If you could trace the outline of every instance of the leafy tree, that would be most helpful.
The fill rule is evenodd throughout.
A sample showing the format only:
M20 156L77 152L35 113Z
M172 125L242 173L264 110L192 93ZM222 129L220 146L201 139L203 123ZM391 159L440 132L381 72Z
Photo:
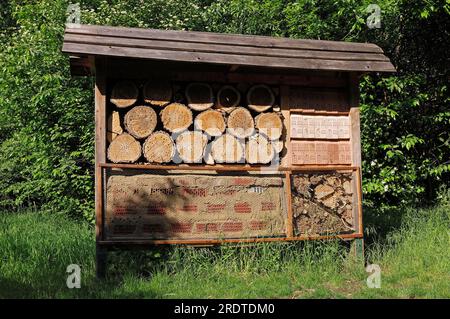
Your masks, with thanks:
M369 29L366 25L367 7L372 1L354 0L216 0L81 0L81 23L168 29L178 29L349 41L372 42L381 46L397 67L398 73L391 76L370 75L363 78L361 84L361 95L364 193L366 203L373 206L432 202L440 185L448 185L450 165L450 117L448 91L448 57L447 48L450 10L448 0L383 0L377 2L381 9L381 29ZM93 80L88 78L70 78L68 59L61 51L68 0L8 0L0 3L0 139L0 206L12 209L33 205L93 219Z

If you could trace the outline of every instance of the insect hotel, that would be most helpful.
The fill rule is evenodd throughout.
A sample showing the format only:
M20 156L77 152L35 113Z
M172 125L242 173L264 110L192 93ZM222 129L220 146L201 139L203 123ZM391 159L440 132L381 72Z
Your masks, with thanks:
M361 176L360 118L358 104L358 82L361 75L370 72L395 72L394 67L379 47L373 44L279 38L272 37L82 25L67 25L62 52L69 53L71 71L73 76L95 76L95 160L97 271L99 276L104 275L107 250L119 247L145 247L162 244L212 245L222 243L284 241L337 238L353 241L356 252L361 256L363 243Z

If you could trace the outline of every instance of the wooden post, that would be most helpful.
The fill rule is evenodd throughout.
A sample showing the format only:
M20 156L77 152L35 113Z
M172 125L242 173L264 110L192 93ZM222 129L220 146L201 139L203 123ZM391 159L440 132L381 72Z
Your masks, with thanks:
M353 174L357 180L353 183L354 203L357 203L357 208L354 210L353 219L358 222L355 224L357 233L363 234L362 219L362 181L360 172L361 166L361 149L360 126L359 94L359 74L354 73L350 73L348 80L348 89L350 109L349 115L350 117L350 126L351 137L350 135L352 158L352 166L358 167L358 171ZM352 250L358 260L364 261L364 237L356 238L352 244Z
M102 248L99 243L103 239L103 215L102 170L100 163L106 162L106 64L105 59L96 58L95 63L96 78L95 87L95 205L96 227L96 273L98 278L104 277L106 268L106 248Z
M355 257L357 262L359 262L364 263L365 259L364 258L364 239L362 238L354 238L351 244L351 254Z

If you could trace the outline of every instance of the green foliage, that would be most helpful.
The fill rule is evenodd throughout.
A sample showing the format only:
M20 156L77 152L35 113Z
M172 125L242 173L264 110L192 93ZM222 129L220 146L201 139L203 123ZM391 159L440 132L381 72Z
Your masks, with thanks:
M361 84L363 169L365 200L367 204L395 206L413 202L433 201L439 185L448 184L450 167L450 117L448 91L448 64L445 44L448 40L449 3L443 0L416 1L396 0L385 0L377 2L381 9L381 29L369 29L366 25L367 7L372 1L354 0L327 1L323 0L107 0L81 0L81 23L157 28L239 33L304 38L372 42L381 46L397 67L399 73L385 78L374 75L364 77ZM0 206L11 208L34 206L70 213L93 220L93 79L70 78L67 56L61 54L61 48L68 0L9 0L0 4L0 152Z
M441 194L441 204L431 209L416 209L398 210L400 222L395 226L387 220L385 212L372 211L366 230L372 229L372 234L366 234L371 241L366 247L367 262L378 264L381 269L381 289L369 289L366 285L367 274L361 265L348 256L348 248L336 241L330 242L264 243L249 245L225 245L220 247L198 248L178 246L145 252L139 251L109 252L108 278L104 281L95 280L95 248L93 227L84 222L69 220L65 215L34 211L11 214L0 213L0 298L450 298L450 237L448 231L450 224L450 193L443 190ZM78 264L81 268L81 289L67 289L66 284L68 264Z

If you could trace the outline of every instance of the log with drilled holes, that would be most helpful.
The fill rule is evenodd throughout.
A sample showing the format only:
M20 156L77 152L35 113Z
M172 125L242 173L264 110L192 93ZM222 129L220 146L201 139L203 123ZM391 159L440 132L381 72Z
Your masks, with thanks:
M280 138L282 133L283 125L282 119L277 113L273 112L266 113L260 113L255 119L255 125L259 132L267 137L271 140L276 140Z
M296 174L292 175L293 200L294 228L296 235L309 235L349 233L354 231L353 209L352 202L352 173L336 172L331 173L312 173Z
M246 162L250 164L255 164L259 163L262 164L266 164L271 162L275 155L275 151L271 143L264 135L257 134L251 137L250 137L246 144L245 155L246 153Z
M157 123L157 115L155 111L151 107L147 106L136 106L126 113L124 120L125 127L128 132L134 137L138 139L146 138L148 136L153 132L156 127Z
M234 163L241 162L244 154L244 150L242 145L237 138L229 134L225 134L219 137L218 137L212 142L211 151L211 155L216 163Z
M247 99L248 107L258 112L263 112L271 108L275 102L275 97L270 87L266 85L255 85L250 88L247 94Z
M110 161L116 163L131 163L135 162L140 158L141 154L141 145L134 137L127 133L122 134L117 136L110 144L107 151L107 156Z
M231 134L239 138L245 138L251 136L254 132L254 120L249 110L243 107L239 107L230 113L227 121L228 131Z
M137 100L139 93L137 86L133 82L129 81L122 81L115 84L112 90L110 101L119 108L125 108L133 105Z
M149 136L146 140L143 145L143 154L147 161L154 163L167 163L171 161L175 154L175 146L173 141L169 134L165 132L161 131L156 131Z
M192 109L196 111L203 111L213 106L214 102L214 98L212 89L210 85L205 83L190 83L186 88L185 93L187 101L188 106Z
M225 120L221 112L214 110L206 110L196 116L194 123L196 129L201 130L205 132L211 136L219 136L225 131L226 127Z
M143 95L145 102L149 103L152 105L162 107L167 105L171 102L172 96L172 88L169 82L161 81L148 81L144 86L143 91Z
M226 85L222 87L221 87L217 94L217 107L220 108L225 108L225 109L237 107L240 103L241 95L239 91L237 89L230 85Z
M161 120L163 125L165 129L173 133L178 133L183 131L187 129L191 125L193 121L193 117L192 112L188 107L182 104L178 103L171 103L163 109L160 113Z
M208 141L208 139L206 135L198 131L187 131L180 134L176 139L176 147L178 155L183 162L188 163L201 163L203 159L205 147Z

